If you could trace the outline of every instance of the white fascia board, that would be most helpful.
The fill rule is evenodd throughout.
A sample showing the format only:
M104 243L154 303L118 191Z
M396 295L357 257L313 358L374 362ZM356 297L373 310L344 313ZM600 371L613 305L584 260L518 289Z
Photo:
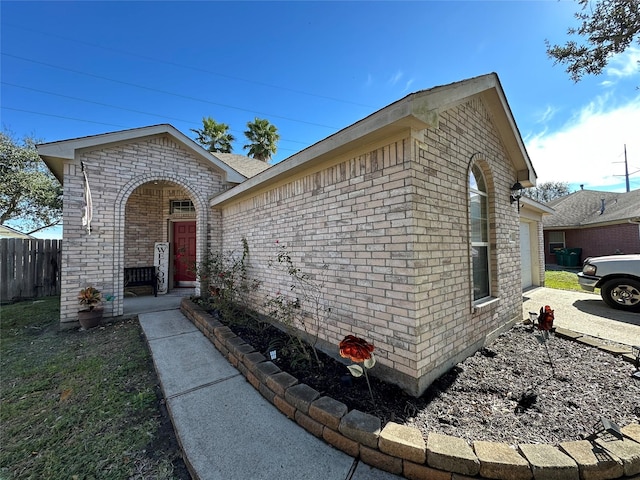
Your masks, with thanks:
M314 160L319 161L329 155L336 156L353 149L360 145L369 143L379 136L390 135L394 132L411 129L420 130L426 128L431 124L432 116L421 108L416 108L415 95L411 95L369 116L286 159L228 191L214 197L210 200L210 206L216 206L246 192L272 181L281 176L289 176L295 171L305 168Z
M169 124L161 124L152 126L85 137L42 144L37 146L38 153L49 166L49 161L64 160L71 161L75 159L76 151L110 144L125 143L145 137L166 134L175 138L194 154L213 164L225 174L226 181L230 183L242 183L246 178L226 164L212 155L191 139Z
M519 201L523 204L522 208L526 208L543 215L550 215L555 213L555 210L547 205L540 202L538 202L527 197L521 197Z

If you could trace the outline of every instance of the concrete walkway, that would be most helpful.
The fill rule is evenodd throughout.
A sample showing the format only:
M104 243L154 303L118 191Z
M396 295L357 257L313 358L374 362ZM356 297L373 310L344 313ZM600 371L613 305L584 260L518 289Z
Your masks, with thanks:
M621 311L608 307L598 295L587 292L569 291L539 287L523 292L523 318L529 318L528 312L539 312L540 308L549 304L555 311L555 317L554 326L565 328L580 333L626 345L640 345L640 314Z
M177 436L185 454L185 460L195 478L201 480L298 480L398 480L402 477L375 469L345 454L312 435L282 414L256 391L234 367L230 365L211 343L177 308L173 309L139 314L140 323L147 339Z

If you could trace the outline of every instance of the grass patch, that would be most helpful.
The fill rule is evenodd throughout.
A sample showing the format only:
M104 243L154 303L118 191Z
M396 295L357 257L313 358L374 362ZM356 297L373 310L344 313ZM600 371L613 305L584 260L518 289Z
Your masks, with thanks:
M565 271L553 271L547 270L545 273L545 287L556 289L578 291L587 292L580 287L576 273ZM596 289L595 293L599 293L599 289Z
M2 353L0 360L0 431L0 476L1 480L46 478L93 479L189 479L176 446L170 424L160 409L160 396L150 355L137 320L125 320L86 331L58 331L59 297L50 297L0 307L0 346Z

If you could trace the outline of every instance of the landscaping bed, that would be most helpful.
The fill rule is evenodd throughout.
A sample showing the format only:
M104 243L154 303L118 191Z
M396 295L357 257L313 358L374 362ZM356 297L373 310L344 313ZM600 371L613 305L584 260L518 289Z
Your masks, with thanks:
M375 365L370 374L373 396L372 400L364 377L352 378L344 364L320 353L322 366L301 362L299 355L288 356L286 348L273 348L287 343L287 335L273 327L256 329L227 322L232 331L268 358L271 351L276 351L276 358L272 360L278 367L319 392L346 404L348 408L378 416L384 424L390 421L418 428L426 438L431 431L464 438L468 441L483 440L513 444L530 443L556 444L562 441L582 439L592 433L595 425L602 416L622 426L640 421L640 381L631 379L634 367L621 358L593 347L552 335L546 344L540 342L540 332L528 326L516 325L489 345L442 376L419 398L411 397L395 386L375 379Z

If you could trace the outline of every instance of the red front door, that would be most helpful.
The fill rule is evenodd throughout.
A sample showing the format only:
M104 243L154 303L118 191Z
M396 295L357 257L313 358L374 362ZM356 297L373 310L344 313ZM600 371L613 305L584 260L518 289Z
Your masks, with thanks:
M173 222L173 228L174 250L174 279L176 287L185 282L190 282L185 285L191 285L196 279L194 269L196 258L196 221L191 222Z

